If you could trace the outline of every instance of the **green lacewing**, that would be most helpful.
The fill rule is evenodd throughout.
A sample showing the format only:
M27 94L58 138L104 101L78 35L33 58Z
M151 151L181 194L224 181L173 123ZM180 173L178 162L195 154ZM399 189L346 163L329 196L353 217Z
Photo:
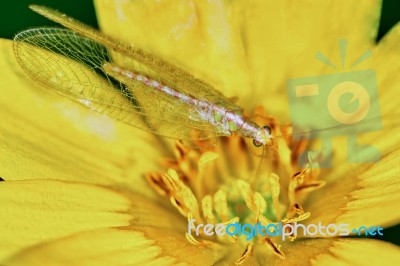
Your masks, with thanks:
M35 28L17 34L14 39L14 50L20 64L30 77L60 94L86 105L94 110L136 127L171 138L187 140L201 140L219 136L239 135L253 140L255 146L265 145L272 136L270 127L258 125L251 120L244 117L242 109L214 88L181 69L143 51L113 39L88 26L83 24L64 14L46 7L38 6L29 6L36 12L68 28ZM99 74L105 82L101 82L87 75L81 74L89 71ZM77 64L72 63L65 58L73 59Z
M36 81L62 95L87 106L91 109L141 129L170 138L188 140L202 140L222 136L237 135L252 139L255 146L265 146L273 137L270 126L261 126L252 120L244 116L242 108L208 84L174 65L134 47L114 39L58 11L45 7L33 5L29 7L36 12L62 25L67 28L36 28L23 31L14 37L14 50L18 61L24 70ZM291 134L308 135L327 130L341 129L340 125L331 128ZM371 121L362 121L366 124Z

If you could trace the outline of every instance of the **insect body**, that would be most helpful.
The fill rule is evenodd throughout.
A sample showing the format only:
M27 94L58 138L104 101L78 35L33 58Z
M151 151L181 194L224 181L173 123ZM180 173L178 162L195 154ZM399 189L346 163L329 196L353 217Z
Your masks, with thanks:
M206 101L195 98L174 90L157 81L149 79L148 77L123 69L117 65L105 64L103 67L108 74L120 80L124 80L128 84L129 80L138 81L156 90L164 93L194 107L191 111L197 113L195 115L189 114L192 119L199 119L195 117L200 117L200 121L206 121L216 128L219 132L227 136L231 135L238 134L244 137L253 138L255 146L260 146L266 143L269 138L271 138L271 129L268 127L261 128L255 123L250 120L245 119L240 111L232 112L223 106L223 104L219 105L212 104Z
M88 106L92 109L131 125L157 134L178 139L204 139L220 136L238 135L252 139L255 146L265 145L272 136L270 127L261 127L243 116L242 109L209 85L178 68L156 57L125 44L118 42L87 26L63 14L45 7L31 6L34 11L71 29L47 28L32 29L19 33L14 40L14 50L20 64L32 78L59 93Z

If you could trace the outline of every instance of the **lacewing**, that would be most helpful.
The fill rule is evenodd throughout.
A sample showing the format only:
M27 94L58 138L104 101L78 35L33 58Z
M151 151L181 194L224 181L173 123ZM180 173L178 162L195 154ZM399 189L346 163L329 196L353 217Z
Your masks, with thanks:
M32 10L68 28L37 28L24 31L14 37L14 50L18 61L31 78L58 93L82 104L96 111L138 128L167 137L186 140L202 140L220 136L237 135L252 139L255 146L266 145L272 137L270 126L261 126L244 116L242 108L234 103L213 87L176 66L134 47L115 40L92 28L64 14L46 7L32 5ZM313 134L320 131L316 130L299 134ZM340 125L329 129L339 129Z
M267 126L263 127L244 117L242 109L209 85L181 69L145 52L113 39L88 26L83 24L64 14L46 7L29 6L36 12L68 28L35 28L17 34L14 39L14 48L17 59L28 75L38 82L67 97L84 104L94 110L136 127L171 138L189 140L201 140L219 136L239 135L248 138L252 138L255 145L260 146L266 144L271 135L271 129ZM89 75L88 71L98 75Z

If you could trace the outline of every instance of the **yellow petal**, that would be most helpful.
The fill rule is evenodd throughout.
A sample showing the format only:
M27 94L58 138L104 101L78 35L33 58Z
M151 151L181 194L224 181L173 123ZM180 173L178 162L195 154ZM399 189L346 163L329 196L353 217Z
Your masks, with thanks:
M282 112L287 104L283 93L287 78L322 74L323 64L314 59L315 52L322 51L329 57L335 54L336 61L340 61L337 45L338 38L347 38L352 47L359 50L371 46L376 35L380 9L380 1L376 0L361 3L357 0L336 2L322 1L315 2L305 1L249 1L128 1L103 0L95 2L101 28L107 33L119 39L123 40L181 66L198 77L202 78L211 83L229 96L236 95L240 96L240 101L248 106L256 104L268 104L268 111Z
M384 115L388 115L398 113L398 101L394 100L398 93L398 85L400 78L397 74L400 67L400 53L398 47L400 40L400 24L396 24L384 37L373 52L375 61L374 68L375 68L378 81L379 94L381 105L381 111Z
M398 107L398 101L394 100L398 98L398 84L400 80L397 74L400 67L400 52L398 49L398 44L400 41L400 24L395 25L379 43L375 50L373 52L373 59L374 59L372 67L376 71L376 75L378 83L380 110L382 118L382 130L365 136L360 138L360 143L370 143L377 147L384 154L399 148L400 144L400 136L398 133L398 128L400 124L400 113Z
M26 181L8 181L0 182L0 201L2 205L0 212L0 259L21 249L42 242L97 228L133 225L141 226L145 225L154 227L171 232L178 232L183 236L187 229L187 223L170 206L166 207L137 194L127 194L96 185L52 180L28 180Z
M369 239L327 239L299 240L292 242L288 242L283 245L282 250L285 253L286 259L282 260L276 256L271 254L270 256L263 255L262 250L256 249L260 251L255 255L258 260L259 265L322 265L326 266L331 265L349 266L358 265L397 265L400 261L400 248L392 244L381 241Z
M85 184L47 180L29 180L27 181L5 181L0 183L0 200L1 204L0 213L0 258L4 258L21 249L41 242L96 228L128 225L133 217L127 212L130 208L130 201L122 195L113 191L97 186Z
M0 176L7 180L34 179L84 180L88 182L121 186L149 195L154 195L147 189L147 185L142 176L145 172L156 169L155 159L161 155L162 147L148 134L101 115L54 93L50 90L40 87L37 83L25 76L14 56L11 42L6 40L0 40L0 85L1 89L0 106L1 121L0 126L1 138L0 151Z
M396 150L385 157L379 162L366 167L360 167L356 170L350 171L342 174L342 178L338 179L333 182L329 182L321 189L313 193L306 203L305 209L311 212L311 218L307 219L307 223L316 223L320 222L325 225L332 223L340 223L349 224L350 229L357 228L361 226L387 226L394 225L400 222L400 215L397 204L400 200L400 169L398 166L400 162L400 150Z
M210 265L217 260L213 254L213 250L198 247L189 244L183 235L173 233L150 227L133 227L129 228L113 228L96 230L89 232L79 234L28 249L13 257L6 261L7 265L105 265L187 265Z

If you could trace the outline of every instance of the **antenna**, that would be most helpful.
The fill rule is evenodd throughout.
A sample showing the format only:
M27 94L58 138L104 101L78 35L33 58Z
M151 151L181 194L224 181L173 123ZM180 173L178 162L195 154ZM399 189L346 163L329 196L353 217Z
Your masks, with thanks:
M258 165L257 168L256 172L252 179L251 181L250 179L250 184L252 185L254 184L253 181L256 181L260 175L262 167L264 161L266 156L265 156L267 148L265 147L268 145L263 145L262 148L262 152L260 160Z

